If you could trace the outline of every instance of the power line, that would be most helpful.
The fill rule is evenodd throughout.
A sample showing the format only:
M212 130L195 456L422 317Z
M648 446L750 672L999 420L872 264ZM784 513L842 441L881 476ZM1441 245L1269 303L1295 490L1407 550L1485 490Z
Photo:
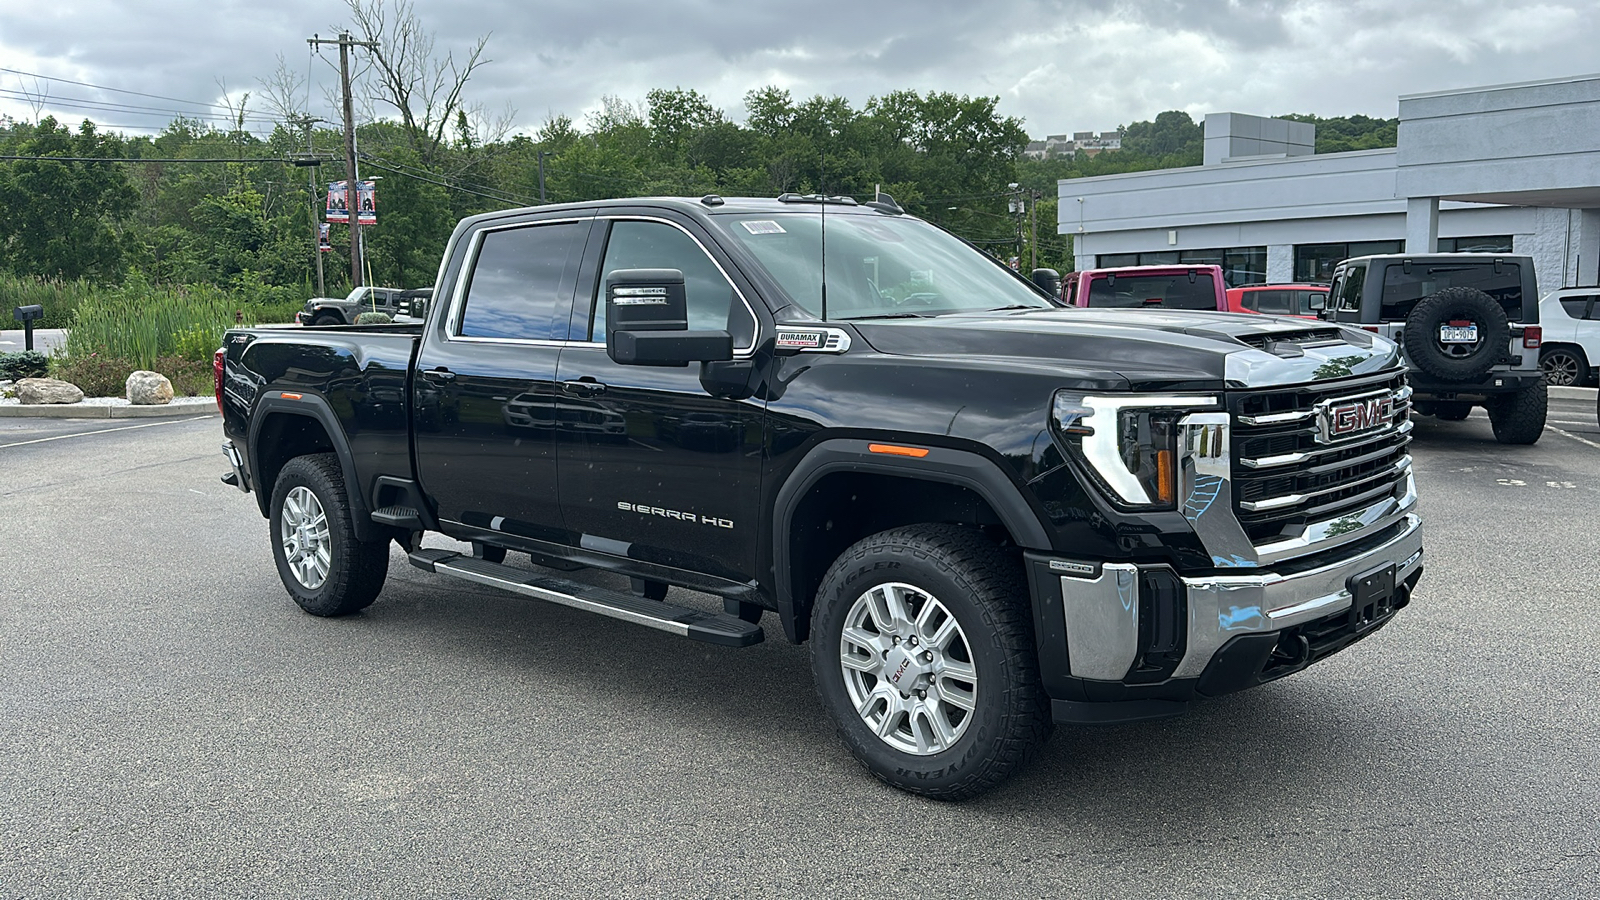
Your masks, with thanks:
M19 161L89 162L110 163L267 163L288 164L284 158L153 158L103 157L69 157L46 155L0 155L0 160Z
M132 104L124 104L81 98L32 95L25 91L0 88L0 95L8 95L42 107L60 107L95 110L110 112L124 112L135 115L166 115L226 119L230 122L237 121L237 115L200 115L191 111ZM263 122L277 122L274 117L259 113L245 113L245 119Z
M0 72L3 72L56 82L92 88L98 90L143 97L188 105L207 107L229 113L228 109L225 105L183 99L123 89L43 75L0 66Z

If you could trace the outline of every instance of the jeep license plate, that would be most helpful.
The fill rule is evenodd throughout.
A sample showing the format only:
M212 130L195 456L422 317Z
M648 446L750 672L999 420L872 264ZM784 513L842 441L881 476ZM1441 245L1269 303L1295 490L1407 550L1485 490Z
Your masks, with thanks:
M1478 327L1474 324L1471 325L1440 325L1440 342L1446 344L1475 344L1478 340Z

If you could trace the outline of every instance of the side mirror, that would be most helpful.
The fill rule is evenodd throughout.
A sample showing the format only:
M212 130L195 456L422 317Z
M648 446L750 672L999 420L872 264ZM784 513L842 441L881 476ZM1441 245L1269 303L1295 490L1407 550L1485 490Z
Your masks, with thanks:
M1319 312L1327 308L1327 302L1328 294L1319 291L1310 293L1308 300L1309 309L1315 312Z
M1042 290L1053 297L1060 295L1061 276L1056 270L1048 268L1039 268L1033 270L1030 277L1032 282Z
M683 367L692 362L732 360L732 337L728 331L689 331L684 279L680 269L627 269L613 271L606 280L607 355L618 364Z

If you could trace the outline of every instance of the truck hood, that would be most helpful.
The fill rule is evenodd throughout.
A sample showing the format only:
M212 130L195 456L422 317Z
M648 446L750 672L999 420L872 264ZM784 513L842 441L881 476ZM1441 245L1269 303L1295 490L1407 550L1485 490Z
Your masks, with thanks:
M1118 375L1133 390L1248 388L1307 383L1376 373L1401 365L1397 344L1367 332L1331 323L1262 315L1188 311L1057 308L952 314L930 318L852 322L864 340L880 353L912 357L987 358L1002 366L1006 360Z

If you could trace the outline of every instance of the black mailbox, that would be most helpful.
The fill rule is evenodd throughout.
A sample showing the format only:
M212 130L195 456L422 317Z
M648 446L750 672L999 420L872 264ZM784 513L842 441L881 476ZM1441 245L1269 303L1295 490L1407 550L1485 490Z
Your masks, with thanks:
M43 309L42 305L31 305L15 307L13 311L13 316L17 321L26 323L43 318Z

